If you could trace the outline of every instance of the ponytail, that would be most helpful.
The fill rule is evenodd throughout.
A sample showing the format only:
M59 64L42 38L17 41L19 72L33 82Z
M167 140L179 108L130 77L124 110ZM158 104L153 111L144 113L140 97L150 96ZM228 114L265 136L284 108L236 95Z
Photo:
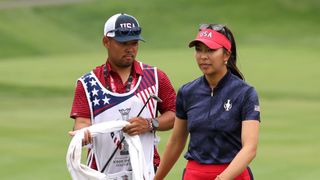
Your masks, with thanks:
M233 35L231 31L225 25L224 28L221 30L217 32L219 32L223 34L230 40L231 44L231 54L229 59L228 60L227 67L230 72L238 77L243 80L245 80L244 76L238 68L236 64L237 58L237 53L235 40Z

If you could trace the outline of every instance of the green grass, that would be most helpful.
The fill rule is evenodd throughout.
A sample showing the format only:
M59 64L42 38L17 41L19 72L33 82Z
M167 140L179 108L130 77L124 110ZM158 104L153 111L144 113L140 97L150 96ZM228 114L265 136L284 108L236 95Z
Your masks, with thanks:
M320 101L312 102L308 101L291 99L291 100L263 100L264 113L260 138L259 152L257 157L253 163L253 168L258 179L316 179L318 171L317 168L320 146L317 140L319 137L319 124L317 121L318 117L316 115L319 110Z
M65 162L65 157L70 137L66 134L72 127L73 122L69 117L75 83L76 79L96 66L104 63L106 53L101 44L102 28L105 18L117 12L126 12L137 16L143 26L143 35L147 42L141 44L138 59L162 69L168 74L176 90L183 84L201 75L195 63L193 49L186 48L188 41L194 37L199 23L208 22L222 22L229 25L237 38L239 56L238 65L249 83L256 87L260 96L262 117L258 154L251 166L256 178L260 180L279 179L318 179L319 175L318 166L320 153L318 113L320 109L320 71L319 50L320 44L319 1L311 0L302 2L294 0L276 0L265 2L257 2L252 0L238 1L168 1L114 1L94 0L74 4L6 9L0 9L0 139L2 143L0 150L2 157L0 164L1 179L11 180L22 179L70 179ZM180 179L186 161L181 157L168 176L168 180ZM163 151L170 132L161 132L160 154Z
M1 123L1 128L0 139L3 144L0 149L0 153L3 155L0 165L2 179L67 179L68 173L65 164L65 156L68 145L69 136L65 133L71 128L72 123L66 116L68 113L66 106L71 103L71 99L66 97L58 97L54 98L50 97L26 97L20 96L16 97L12 96L5 98L1 96L2 101L1 106L1 120L7 123Z
M0 82L7 85L0 93L2 101L0 105L1 119L6 120L1 125L1 139L4 145L0 151L5 157L0 164L0 173L7 179L40 179L47 177L46 179L68 179L68 174L65 164L65 154L70 139L67 134L72 125L72 121L68 117L72 101L73 90L75 79L83 73L93 68L93 64L99 64L103 63L104 56L98 52L90 54L75 54L56 56L39 57L22 60L18 58L0 62ZM312 179L318 176L317 165L320 146L317 142L319 138L317 115L320 105L320 101L318 95L314 89L319 89L319 84L313 84L313 79L305 83L308 88L297 86L297 84L286 80L295 72L303 66L297 63L292 63L289 68L280 68L287 66L284 61L269 60L282 70L275 70L271 73L266 68L266 64L254 60L255 55L251 53L252 57L242 57L239 63L247 77L247 80L263 93L261 95L262 117L260 141L258 156L251 165L257 179L278 179L280 174L284 179L298 179L305 177ZM154 51L141 49L140 58L151 64L156 65L168 72L176 88L200 74L192 57L193 50L189 49L173 51L168 50ZM175 179L180 176L185 163L185 159L181 158L167 179ZM159 152L163 152L165 144L170 132L160 133L162 139ZM320 63L311 61L313 65L308 67L308 72L315 72L314 76L319 76L316 70ZM301 54L308 54L313 58L320 53L307 50ZM9 70L13 65L22 78L18 78ZM309 74L305 73L296 78L309 79ZM268 79L268 73L278 78ZM244 47L242 52L255 48ZM78 68L74 68L75 63L83 64ZM291 59L300 58L291 55ZM13 173L15 169L19 169L18 173ZM86 61L90 56L92 61ZM185 68L170 68L181 66ZM254 52L260 53L258 48ZM54 168L55 173L50 173ZM45 176L49 173L50 177Z

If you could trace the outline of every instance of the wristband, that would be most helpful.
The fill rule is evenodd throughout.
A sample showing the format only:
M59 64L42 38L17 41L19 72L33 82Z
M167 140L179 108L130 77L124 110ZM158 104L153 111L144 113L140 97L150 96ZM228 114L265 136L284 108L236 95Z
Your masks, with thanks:
M156 118L150 118L146 119L148 123L150 131L151 130L152 131L156 131L159 126L159 120Z
M153 126L150 118L145 119L147 120L147 128L150 129L151 132L153 130Z

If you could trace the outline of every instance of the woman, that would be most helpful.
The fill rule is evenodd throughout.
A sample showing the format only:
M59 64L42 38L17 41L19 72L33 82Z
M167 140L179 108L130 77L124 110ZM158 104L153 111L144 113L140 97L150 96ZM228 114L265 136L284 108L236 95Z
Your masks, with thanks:
M219 24L205 24L201 25L196 39L189 43L189 47L195 47L195 56L198 66L204 75L184 85L179 89L176 102L176 118L173 132L168 142L162 161L154 179L157 180L162 180L167 174L176 162L183 150L189 134L190 134L190 139L188 147L185 157L188 161L183 176L183 180L205 180L209 179L222 180L249 180L254 179L248 166L255 156L257 148L260 119L260 112L258 96L254 88L246 83L242 74L236 66L237 54L235 41L232 32L226 27Z

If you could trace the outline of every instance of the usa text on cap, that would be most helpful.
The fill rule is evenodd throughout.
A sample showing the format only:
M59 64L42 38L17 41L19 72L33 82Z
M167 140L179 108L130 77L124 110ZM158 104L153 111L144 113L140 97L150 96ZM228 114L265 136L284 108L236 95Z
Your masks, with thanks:
M214 30L210 29L204 29L200 31L199 32L196 38L192 41L189 43L189 47L191 47L195 46L196 42L201 42L203 43L211 49L217 49L223 47L229 51L231 51L231 44L229 40L222 34Z
M107 20L104 27L104 36L111 37L115 39L116 41L120 42L124 42L134 40L142 40L143 42L143 39L140 34L141 34L141 28L139 25L138 21L132 16L127 14L121 13L114 15Z

